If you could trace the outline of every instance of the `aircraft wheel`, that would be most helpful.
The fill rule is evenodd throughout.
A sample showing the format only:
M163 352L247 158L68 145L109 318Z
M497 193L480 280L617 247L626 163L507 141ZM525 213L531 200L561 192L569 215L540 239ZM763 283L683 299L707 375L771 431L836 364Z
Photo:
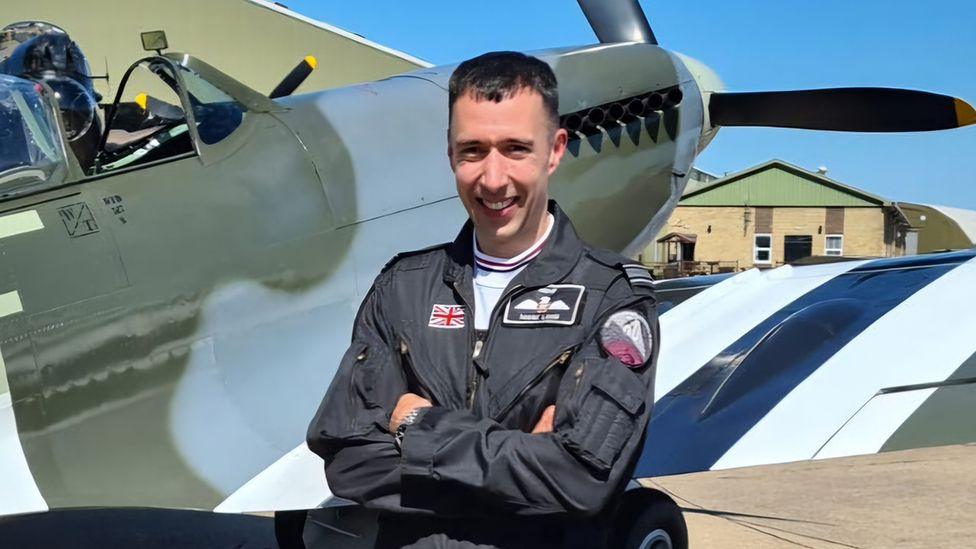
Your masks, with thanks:
M623 546L627 549L688 549L687 527L679 507L669 498L657 492L651 492L628 502L629 512L622 513L618 531L626 532Z
M306 520L307 512L303 510L301 511L279 511L274 513L274 526L275 536L279 549L306 549L303 539L303 533Z

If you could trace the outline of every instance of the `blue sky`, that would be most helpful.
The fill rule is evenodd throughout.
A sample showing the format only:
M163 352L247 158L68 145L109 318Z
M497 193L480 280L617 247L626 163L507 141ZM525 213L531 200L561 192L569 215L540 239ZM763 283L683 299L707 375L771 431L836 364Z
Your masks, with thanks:
M661 45L704 61L721 76L730 92L845 86L888 86L928 90L976 101L976 1L831 0L809 1L760 0L708 1L687 0L680 2L641 2ZM894 200L941 204L976 209L976 126L952 131L903 134L855 134L755 128L725 128L698 159L697 166L720 176L776 157L812 170L826 165L829 177ZM491 2L372 0L359 2L284 0L291 9L440 65L455 62L490 50L509 49L522 51L597 42L574 0L498 0Z

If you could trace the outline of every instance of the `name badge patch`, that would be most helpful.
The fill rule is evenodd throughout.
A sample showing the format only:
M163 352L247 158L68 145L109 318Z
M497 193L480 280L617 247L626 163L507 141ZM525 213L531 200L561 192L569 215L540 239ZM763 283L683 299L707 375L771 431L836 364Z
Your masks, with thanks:
M512 297L506 305L503 323L510 325L572 325L576 323L585 288L584 286L571 284L554 284L545 287L521 292Z

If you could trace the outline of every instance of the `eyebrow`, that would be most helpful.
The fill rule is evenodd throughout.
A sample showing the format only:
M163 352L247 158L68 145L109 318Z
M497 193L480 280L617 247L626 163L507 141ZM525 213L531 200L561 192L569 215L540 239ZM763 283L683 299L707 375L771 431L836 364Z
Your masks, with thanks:
M502 141L502 144L518 144L531 147L534 143L534 140L530 138L528 139L510 138ZM457 147L474 146L480 146L484 142L474 139L458 141Z
M459 141L457 144L458 147L475 146L479 146L483 143L482 142L477 140L462 140L464 141Z

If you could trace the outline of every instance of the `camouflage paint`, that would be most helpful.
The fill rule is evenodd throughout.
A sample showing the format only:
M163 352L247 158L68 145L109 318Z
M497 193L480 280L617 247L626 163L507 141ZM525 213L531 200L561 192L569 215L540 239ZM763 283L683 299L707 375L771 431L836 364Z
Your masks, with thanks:
M976 423L972 419L973 404L976 400L976 353L973 353L946 381L946 385L939 387L922 404L891 436L884 444L880 451L888 451L953 444L964 444L976 442Z
M210 509L298 444L348 342L350 326L360 299L383 263L396 252L451 239L466 216L457 199L446 156L447 96L442 83L452 68L428 69L378 82L290 98L273 105L206 66L197 64L200 72L252 109L235 132L216 146L197 145L201 153L103 174L66 187L2 203L0 213L36 209L46 228L0 240L0 291L19 290L25 311L0 320L0 338L24 450L37 483L51 508L86 506L144 506ZM622 45L541 53L562 80L563 109L576 109L678 84L688 89L681 107L619 134L582 142L576 156L567 155L551 189L590 241L621 249L645 230L650 217L684 186L675 166L690 165L701 130L701 104L695 83L666 51L648 45ZM65 225L64 208L87 219L81 228Z

